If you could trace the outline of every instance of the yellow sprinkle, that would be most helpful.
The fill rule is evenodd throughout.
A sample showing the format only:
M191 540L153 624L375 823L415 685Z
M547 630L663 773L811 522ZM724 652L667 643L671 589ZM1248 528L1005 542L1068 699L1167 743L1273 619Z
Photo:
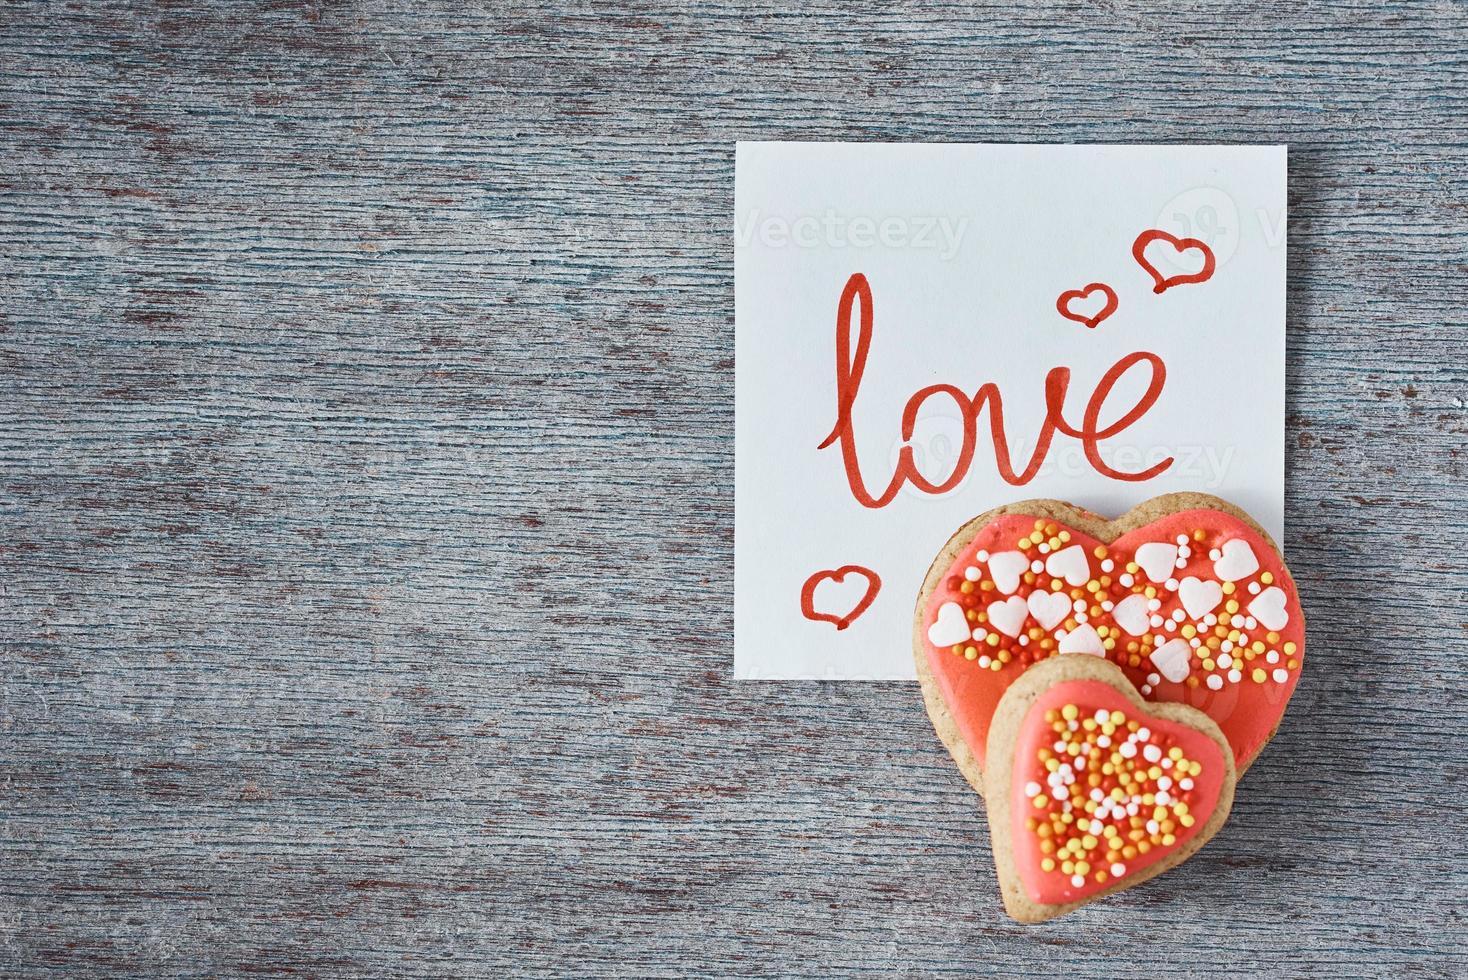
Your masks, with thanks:
M1259 668L1255 668L1252 672L1251 677L1255 683L1263 683L1266 679L1266 675L1265 671Z
M1077 718L1079 713L1077 706L1073 704L1066 704L1061 710L1062 716L1067 720L1073 720Z
M1191 624L1185 624L1180 631L1181 635L1185 638L1192 639L1196 634L1196 628Z
M1231 581L1222 583L1221 590L1224 595L1232 595L1235 591L1235 584Z
M1283 652L1287 655L1291 655L1295 653L1297 649L1296 643L1290 641L1283 644Z
M1274 577L1272 573L1265 571L1260 577L1261 582L1267 585L1273 583Z

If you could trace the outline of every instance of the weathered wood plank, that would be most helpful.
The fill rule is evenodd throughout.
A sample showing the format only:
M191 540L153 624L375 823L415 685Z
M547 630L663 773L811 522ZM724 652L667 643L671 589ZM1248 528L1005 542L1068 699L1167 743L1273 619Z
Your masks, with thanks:
M101 975L912 974L1147 974L1464 975L1464 707L1467 381L1462 284L1468 268L1468 15L1462 5L1336 1L1307 9L1191 1L1158 8L1026 4L833 7L315 4L6 4L0 14L0 435L0 973ZM1291 146L1289 553L1311 615L1312 666L1276 742L1248 776L1231 824L1197 859L1145 888L1038 930L1002 918L978 809L930 730L914 685L731 684L733 140L742 138L1288 142Z

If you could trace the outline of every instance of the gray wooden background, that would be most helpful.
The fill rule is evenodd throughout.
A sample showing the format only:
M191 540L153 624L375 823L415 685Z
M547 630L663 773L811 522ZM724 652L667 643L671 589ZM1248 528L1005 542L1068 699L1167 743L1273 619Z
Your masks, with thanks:
M1468 12L1462 2L1172 3L821 6L281 3L3 4L0 18L0 975L640 975L1465 975L1468 586L1468 296ZM1290 143L1290 557L1310 613L1311 665L1278 739L1247 778L1231 823L1198 858L1149 886L1040 929L1002 917L978 806L940 747L911 684L731 683L733 142L739 138Z

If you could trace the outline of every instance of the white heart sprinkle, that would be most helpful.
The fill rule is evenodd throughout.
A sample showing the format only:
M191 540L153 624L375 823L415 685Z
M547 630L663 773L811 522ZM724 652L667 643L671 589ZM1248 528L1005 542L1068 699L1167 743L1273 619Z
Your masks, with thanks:
M1090 578L1089 561L1083 547L1079 545L1073 545L1049 556L1046 561L1046 571L1053 576L1062 578L1072 586L1084 586Z
M1225 542L1221 549L1221 555L1214 563L1213 567L1216 576L1222 581L1235 581L1246 578L1259 569L1259 563L1252 548L1245 540L1236 538Z
M1197 621L1218 606L1222 602L1223 593L1220 584L1214 581L1206 581L1190 576L1180 581L1178 594L1189 617Z
M1184 639L1173 639L1151 653L1150 659L1160 673L1170 682L1177 683L1184 681L1190 673L1191 647Z
M1280 587L1272 586L1266 589L1251 601L1248 607L1248 613L1268 630L1275 631L1283 630L1290 620L1286 608L1286 595Z
M929 640L935 647L948 647L968 640L972 634L963 609L957 602L947 602L940 607L936 621L930 625L927 634Z
M1029 612L1044 629L1050 630L1065 619L1071 608L1070 601L1065 594L1036 590L1028 596L1027 605Z
M1011 637L1018 636L1028 615L1028 607L1024 598L1012 596L1006 600L993 602L987 608L990 623L997 629Z
M1088 625L1081 625L1069 633L1061 640L1058 648L1060 653L1080 653L1101 656L1105 655L1104 645L1094 628Z
M1018 586L1021 574L1029 567L1029 559L1017 550L992 555L988 562L989 572L997 588L1005 594L1013 593Z
M1133 636L1141 636L1147 631L1149 622L1146 597L1140 594L1132 594L1117 604L1112 611L1113 618L1117 625Z
M1163 582L1169 577L1174 569L1178 551L1176 545L1160 542L1147 542L1138 547L1135 553L1135 560L1153 583Z

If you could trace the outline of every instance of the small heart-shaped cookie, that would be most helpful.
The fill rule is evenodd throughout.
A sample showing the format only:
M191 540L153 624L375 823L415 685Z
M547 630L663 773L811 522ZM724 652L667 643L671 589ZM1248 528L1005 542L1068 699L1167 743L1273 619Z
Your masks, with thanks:
M997 508L964 525L950 540L931 567L916 609L914 644L917 671L935 728L972 785L980 786L991 715L1006 689L1034 665L1059 654L1084 653L1115 663L1146 699L1187 703L1212 716L1232 745L1238 770L1244 771L1274 733L1299 676L1304 654L1304 620L1295 586L1273 542L1246 514L1218 498L1200 494L1172 494L1147 501L1113 522L1059 501L1034 500Z
M1005 692L995 713L989 734L984 787L996 867L1007 912L1019 922L1038 922L1065 914L1088 902L1141 883L1183 862L1218 832L1230 811L1236 779L1233 753L1218 726L1205 713L1181 704L1146 704L1117 666L1094 656L1058 656L1032 668Z

